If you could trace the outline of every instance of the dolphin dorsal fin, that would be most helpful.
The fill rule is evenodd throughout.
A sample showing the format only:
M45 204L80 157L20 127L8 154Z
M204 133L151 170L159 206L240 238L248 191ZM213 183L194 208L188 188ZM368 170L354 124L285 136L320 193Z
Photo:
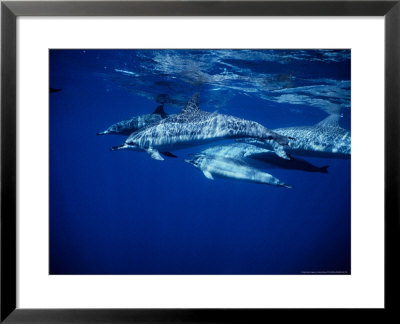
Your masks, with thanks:
M338 114L332 114L330 115L318 123L317 122L316 126L327 127L339 127L339 123L340 115Z
M199 105L199 93L195 93L189 100L185 106L180 113L183 114L181 113L195 112L200 110Z
M159 105L157 108L156 108L152 114L157 114L161 116L162 118L166 118L167 116L167 115L164 110L164 104Z

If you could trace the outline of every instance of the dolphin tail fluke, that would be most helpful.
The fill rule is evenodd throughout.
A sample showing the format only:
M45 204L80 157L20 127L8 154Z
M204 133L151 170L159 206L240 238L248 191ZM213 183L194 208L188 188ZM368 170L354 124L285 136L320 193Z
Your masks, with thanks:
M282 187L289 188L289 189L293 189L295 187L292 185L283 184Z
M319 171L322 173L328 173L328 167L330 166L323 166L319 168Z

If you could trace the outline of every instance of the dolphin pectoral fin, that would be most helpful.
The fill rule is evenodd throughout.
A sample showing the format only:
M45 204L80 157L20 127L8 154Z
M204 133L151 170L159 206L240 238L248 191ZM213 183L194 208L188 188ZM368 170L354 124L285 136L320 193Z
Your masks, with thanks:
M211 180L215 180L214 179L212 175L209 171L203 170L203 175L204 173L205 177Z
M173 158L177 158L179 157L170 152L161 152L162 155Z
M164 160L164 159L157 150L149 148L145 151L150 155L150 157L156 160Z
M274 149L274 153L275 151L276 155L286 160L290 160L290 156L288 156L284 149L282 148L284 147L279 146L275 146Z

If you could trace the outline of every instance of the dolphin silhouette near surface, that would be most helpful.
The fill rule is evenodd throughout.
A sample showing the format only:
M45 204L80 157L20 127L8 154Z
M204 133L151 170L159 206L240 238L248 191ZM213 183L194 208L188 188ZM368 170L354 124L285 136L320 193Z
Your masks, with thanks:
M281 145L287 145L288 141L287 137L270 130L256 122L235 117L216 113L211 113L200 110L199 105L199 94L195 93L191 98L180 113L166 118L138 130L130 135L123 145L111 148L113 150L124 150L145 151L153 158L159 160L164 160L159 152L169 152L176 150L215 142L227 139L232 139L245 137L252 138L256 138L260 140L271 140Z
M144 127L168 117L164 110L164 104L160 104L152 114L147 114L136 116L126 120L121 121L112 125L102 132L97 133L97 135L108 135L112 134L117 135L129 135L134 132Z
M340 115L336 114L330 115L320 122L312 126L291 127L274 129L275 132L283 136L292 138L287 146L278 148L284 151L285 154L303 156L328 158L349 159L351 156L351 132L339 126ZM241 141L269 149L275 149L276 145L274 142L249 138L247 139L240 139L237 141Z

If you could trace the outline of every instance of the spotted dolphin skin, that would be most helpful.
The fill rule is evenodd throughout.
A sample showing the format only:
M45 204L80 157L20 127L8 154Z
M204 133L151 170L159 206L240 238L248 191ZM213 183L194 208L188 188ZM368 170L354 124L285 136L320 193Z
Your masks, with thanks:
M156 110L151 114L147 114L133 117L130 119L119 122L112 125L103 132L97 133L97 135L107 135L111 134L122 135L129 135L134 132L146 126L159 121L168 117L164 110L164 104L158 106Z
M256 138L262 140L271 140L275 141L281 145L287 145L288 139L284 136L278 134L253 121L246 120L227 115L206 112L199 109L199 95L197 92L188 102L180 113L169 117L139 130L130 135L123 145L111 149L114 150L132 150L145 151L153 158L159 160L163 160L159 152L168 152L179 149L211 143L226 139L232 139L246 137Z
M351 156L351 132L339 126L339 115L334 114L329 116L320 122L313 126L291 127L275 129L274 131L283 136L294 138L289 143L289 145L283 148L286 154L292 155L329 158L349 159ZM275 148L276 144L271 141L260 141L256 139L243 139L244 142L271 149Z
M246 143L240 143L236 142L230 144L213 146L201 152L202 153L208 155L216 155L243 161L253 167L264 169L279 168L286 169L299 170L309 172L314 172L327 173L328 166L318 167L304 160L293 157L290 159L284 159L276 155L276 152L260 147Z
M292 186L285 184L278 179L267 173L254 168L239 160L217 155L198 153L187 159L185 159L185 162L189 163L201 170L206 177L211 180L214 180L214 177L225 178L242 181L252 182L257 183L283 187L292 188Z

